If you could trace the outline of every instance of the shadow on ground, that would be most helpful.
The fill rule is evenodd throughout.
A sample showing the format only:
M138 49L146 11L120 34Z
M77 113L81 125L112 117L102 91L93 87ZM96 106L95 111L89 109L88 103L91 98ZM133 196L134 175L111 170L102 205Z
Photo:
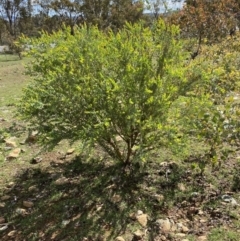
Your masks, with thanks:
M2 200L7 199L2 204L2 211L4 217L9 224L8 229L0 233L1 240L9 240L7 235L13 229L15 240L76 240L84 240L84 236L91 240L113 240L118 236L130 232L143 227L134 219L133 214L140 210L148 214L151 220L156 220L160 214L164 215L166 202L166 198L164 200L158 199L164 188L164 195L170 199L175 195L176 184L180 178L180 174L170 179L160 178L159 171L155 169L155 172L145 171L141 171L134 169L125 171L121 165L107 165L103 162L98 162L93 160L89 163L84 162L77 156L73 161L54 164L48 168L42 169L34 167L23 171L17 176L14 183L10 183L2 197ZM22 202L27 201L33 206L28 208ZM159 190L155 188L159 186Z

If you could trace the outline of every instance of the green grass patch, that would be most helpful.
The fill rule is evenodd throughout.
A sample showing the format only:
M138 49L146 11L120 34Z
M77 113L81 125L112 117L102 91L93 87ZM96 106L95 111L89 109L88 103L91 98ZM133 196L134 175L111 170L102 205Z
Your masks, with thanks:
M240 239L240 234L231 230L229 230L222 228L216 228L210 231L212 232L208 235L208 240L211 241L220 241L218 240L225 241L239 241Z
M17 62L20 60L18 55L8 54L0 54L0 66L4 63L10 63L10 62L12 63L16 61Z

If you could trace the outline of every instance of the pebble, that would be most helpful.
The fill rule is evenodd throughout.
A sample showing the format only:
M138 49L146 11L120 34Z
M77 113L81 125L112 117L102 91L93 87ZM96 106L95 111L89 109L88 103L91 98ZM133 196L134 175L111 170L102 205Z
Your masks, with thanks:
M133 233L133 234L137 239L141 239L144 235L144 233L140 230L138 230Z
M8 195L5 195L1 197L2 202L3 201L6 201L10 199L12 197Z
M185 226L182 226L182 230L184 233L188 233L189 232L189 228Z
M199 236L197 240L198 241L203 241L207 240L207 236Z
M14 237L17 233L17 231L15 230L13 230L8 233L8 237Z
M146 214L141 214L143 215L138 215L136 218L139 223L142 227L146 227L147 225L148 219L148 215Z
M27 208L32 208L34 205L34 203L30 201L23 201L23 206Z
M138 210L136 215L138 216L143 214L143 211L139 210Z
M5 231L8 227L8 225L6 225L1 227L0 228L0 232L3 231Z
M5 140L5 143L7 147L16 148L17 146L16 142L15 142L11 140Z
M199 210L198 213L199 215L203 215L205 213L201 210Z
M163 234L161 237L161 241L166 241L167 239Z
M200 195L199 194L198 192L192 192L191 195L192 197L196 197Z
M117 241L125 241L125 239L123 237L119 236L114 240Z
M69 179L65 177L62 177L58 179L54 182L56 184L54 185L60 186L58 185L63 185L69 183Z
M179 190L183 192L186 191L186 188L184 184L182 183L178 183L177 187L178 187Z
M237 201L232 197L228 195L224 194L226 195L222 195L222 197L221 197L224 202L229 203L230 203L235 206L238 205Z
M20 215L25 216L27 213L26 209L21 208L17 208L16 211L16 213Z
M155 196L154 194L155 199L159 202L162 202L164 200L164 196L160 194L156 194Z
M70 223L70 220L63 220L62 222L62 226L65 227Z
M199 222L202 223L206 223L208 221L205 219L200 219Z
M165 219L160 219L156 220L156 224L158 225L161 230L161 231L165 232L169 232L171 229L172 224L171 223L169 219L167 218Z
M0 202L0 208L4 208L6 204L4 202Z
M40 190L36 187L38 186L33 185L35 186L30 186L28 189L29 192L38 192Z
M15 159L18 158L21 152L21 148L17 148L13 150L12 150L9 154L6 159L9 160Z
M70 148L72 149L67 150L66 154L69 155L73 153L74 153L75 149L74 148Z

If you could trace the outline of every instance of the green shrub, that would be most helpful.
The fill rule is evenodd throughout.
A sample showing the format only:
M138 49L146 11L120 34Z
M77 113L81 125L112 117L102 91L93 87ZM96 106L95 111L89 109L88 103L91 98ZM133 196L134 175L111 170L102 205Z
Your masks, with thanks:
M203 93L199 96L188 96L189 91L194 87L187 77L187 53L183 51L182 44L179 38L179 29L175 26L166 25L163 21L158 21L150 28L145 27L142 23L132 25L128 24L116 34L110 31L105 34L94 27L89 28L85 26L76 30L73 37L68 28L50 35L43 33L40 39L21 39L22 43L28 43L32 48L29 54L35 59L28 67L28 72L33 78L32 83L26 88L19 106L19 111L22 117L31 123L33 127L39 131L43 144L52 145L63 139L74 141L81 140L91 144L98 144L111 156L127 165L134 161L144 161L149 150L156 149L162 146L181 152L187 145L192 128L197 126L190 122L185 122L184 115L191 113L190 119L209 111L213 106L208 94Z

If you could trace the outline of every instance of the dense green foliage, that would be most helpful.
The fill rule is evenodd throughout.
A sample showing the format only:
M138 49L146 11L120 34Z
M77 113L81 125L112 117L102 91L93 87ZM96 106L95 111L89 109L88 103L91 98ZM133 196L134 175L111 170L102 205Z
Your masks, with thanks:
M34 79L25 91L19 107L22 117L29 121L41 133L43 144L54 145L64 138L73 141L81 140L85 143L98 144L112 157L127 164L133 161L147 160L146 156L149 152L162 146L187 155L190 141L197 143L204 141L208 150L204 158L203 165L210 160L217 161L219 156L226 156L222 146L223 142L229 140L230 133L236 133L238 124L235 118L236 110L230 97L234 95L238 87L238 65L234 62L238 55L233 52L236 48L236 42L232 40L233 47L226 53L221 50L224 43L217 45L213 51L206 49L206 54L194 61L187 61L188 53L184 52L182 42L179 38L178 28L166 24L162 21L158 21L151 28L145 27L140 23L132 25L128 24L116 34L111 31L104 33L94 27L89 28L85 26L76 30L75 36L71 35L68 29L51 34L43 33L40 39L24 39L20 40L33 46L29 53L35 59L28 67L28 72ZM231 119L231 125L225 126ZM220 155L219 150L223 151L224 155ZM232 81L228 81L232 75Z
M188 78L194 80L195 86L195 92L190 93L194 96L198 96L204 93L209 95L209 97L214 105L211 111L207 112L198 120L190 120L203 130L197 134L205 139L205 143L209 143L210 150L205 159L206 164L210 159L215 163L218 161L224 161L228 157L229 151L234 151L231 146L239 146L239 133L240 129L239 116L240 111L239 106L240 74L239 76L239 50L240 46L239 41L240 35L237 33L235 37L229 37L217 44L203 47L201 56L192 61L189 67Z
M70 35L68 29L50 35L44 33L40 39L24 40L34 47L30 53L35 59L29 67L29 73L36 78L26 90L20 106L20 110L23 116L38 128L43 137L44 142L55 143L65 138L74 141L80 139L97 143L101 146L111 155L128 164L133 156L142 155L146 148L158 146L167 136L162 137L164 132L168 135L171 131L175 131L175 126L169 123L169 110L172 104L183 94L186 83L184 76L185 67L183 66L185 55L181 50L180 41L176 40L178 32L177 28L173 26L167 26L160 20L152 29L143 27L141 23L134 25L129 24L117 34L110 31L106 34L93 27L89 28L85 27L76 30L75 36Z

